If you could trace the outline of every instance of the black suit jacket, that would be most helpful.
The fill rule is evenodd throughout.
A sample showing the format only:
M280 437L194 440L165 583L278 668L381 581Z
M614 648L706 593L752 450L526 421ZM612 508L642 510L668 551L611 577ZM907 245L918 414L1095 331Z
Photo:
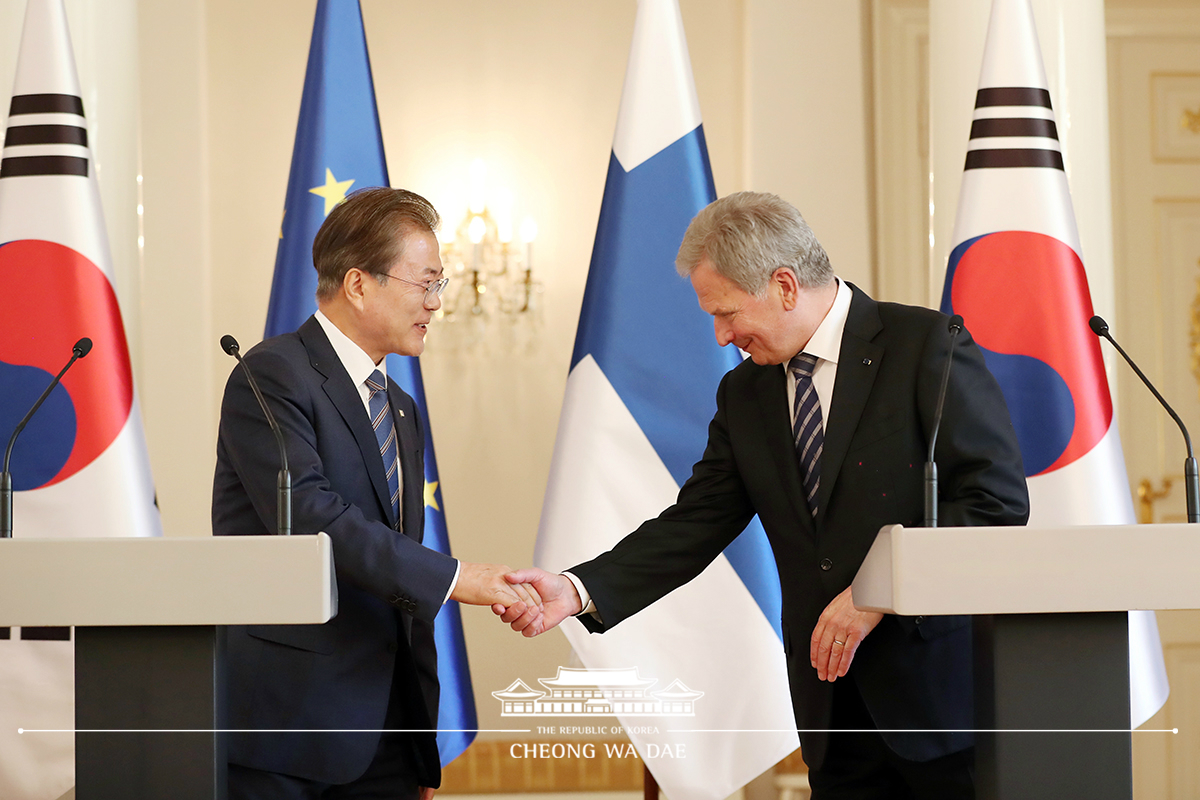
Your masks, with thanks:
M432 624L456 571L456 560L423 547L423 434L413 400L389 380L388 395L397 431L403 479L402 497L403 533L398 532L377 442L361 398L316 318L311 316L296 332L267 339L244 355L285 436L293 487L293 534L327 533L332 539L338 591L338 615L325 625L230 627L228 635L228 692L231 729L378 730L383 727L394 683L401 720L388 720L406 729L436 730L438 686ZM268 535L276 531L277 445L240 366L235 368L227 381L220 420L212 515L215 535ZM288 733L230 735L229 758L233 763L328 783L345 783L363 774L376 752L380 734ZM422 786L440 786L440 766L433 732L418 734L413 768Z
M794 710L806 760L812 769L823 762L828 736L810 731L830 728L832 684L819 681L809 659L809 641L821 612L853 579L880 527L895 523L918 527L923 521L923 469L941 375L949 350L948 318L933 310L876 302L854 287L826 424L816 519L808 512L792 438L784 369L745 361L722 379L705 453L671 507L594 560L570 569L588 588L603 623L586 614L579 618L590 630L601 633L699 574L758 513L772 546L781 579L783 635ZM1028 516L1028 498L1018 444L1002 393L967 331L959 335L936 452L940 475L939 516L945 526L1024 524ZM850 671L879 729L969 729L973 726L970 619L966 617L907 618L887 615L860 646ZM892 749L906 759L924 761L965 748L973 742L970 733L881 734Z

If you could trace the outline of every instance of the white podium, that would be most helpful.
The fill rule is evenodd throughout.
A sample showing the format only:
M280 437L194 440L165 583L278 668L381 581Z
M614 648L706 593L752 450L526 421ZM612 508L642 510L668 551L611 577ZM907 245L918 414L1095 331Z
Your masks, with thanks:
M1200 557L1200 526L1180 525L1095 526L1042 529L1019 527L926 528L886 527L880 531L853 583L853 595L858 608L917 617L948 614L974 614L977 797L981 800L1033 800L1082 796L1094 800L1128 800L1132 797L1127 610L1200 608L1200 583L1195 576Z
M330 540L324 533L314 536L52 539L0 539L0 627L51 629L75 626L76 756L76 795L78 799L156 797L222 799L226 796L226 779L223 646L225 625L325 623L336 614L336 589Z

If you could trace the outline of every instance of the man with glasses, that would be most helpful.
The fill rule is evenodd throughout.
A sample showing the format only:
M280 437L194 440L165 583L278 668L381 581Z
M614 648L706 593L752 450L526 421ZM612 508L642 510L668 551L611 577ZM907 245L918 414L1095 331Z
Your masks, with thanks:
M446 285L435 231L440 218L428 200L405 190L370 188L352 194L330 213L313 241L318 311L295 332L267 339L244 356L284 433L293 480L293 527L296 534L328 533L333 543L340 606L336 617L324 625L230 627L228 645L229 724L232 729L274 732L232 734L229 740L230 798L429 797L441 781L435 738L439 694L432 621L446 599L520 613L536 599L525 587L511 588L502 578L508 567L461 562L423 546L424 435L413 400L385 375L387 354L420 355L428 324ZM276 530L277 447L242 369L232 371L222 404L213 499L213 528L216 535L263 535Z

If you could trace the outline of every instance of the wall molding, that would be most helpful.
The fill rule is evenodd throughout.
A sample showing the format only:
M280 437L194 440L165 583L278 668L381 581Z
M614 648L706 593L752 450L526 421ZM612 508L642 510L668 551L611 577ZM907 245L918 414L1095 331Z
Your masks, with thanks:
M933 299L928 274L929 189L928 68L929 13L927 0L872 0L872 56L874 96L874 180L876 247L875 291L878 299L928 306Z
M1200 6L1193 8L1107 8L1106 13L1106 35L1110 40L1114 38L1145 37L1157 38L1166 37L1187 37L1200 36Z

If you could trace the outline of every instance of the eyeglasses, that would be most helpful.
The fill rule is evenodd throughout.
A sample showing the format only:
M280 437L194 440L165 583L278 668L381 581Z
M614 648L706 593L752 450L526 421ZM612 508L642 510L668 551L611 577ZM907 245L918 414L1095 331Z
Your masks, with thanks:
M388 277L401 282L424 289L425 293L423 300L424 304L429 304L436 296L440 298L449 282L449 278L444 277L435 281L431 281L427 283L422 283L416 282L395 276L388 273L382 273Z

